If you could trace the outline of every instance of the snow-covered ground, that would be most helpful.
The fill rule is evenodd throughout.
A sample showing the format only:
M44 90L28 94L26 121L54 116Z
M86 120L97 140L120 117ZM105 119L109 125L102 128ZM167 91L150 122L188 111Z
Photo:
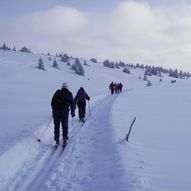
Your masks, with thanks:
M104 68L102 64L89 63L89 66L83 66L85 71L85 77L75 75L66 64L57 60L60 70L51 67L53 61L49 61L47 56L41 56L44 62L46 71L35 69L40 55L0 51L0 81L1 85L0 100L0 128L0 190L5 191L44 190L59 191L107 191L117 190L132 191L136 190L151 191L191 191L191 155L189 151L191 130L189 125L191 121L189 114L191 106L191 80L179 80L174 84L170 84L171 78L165 76L160 83L158 77L150 77L153 86L147 87L145 81L138 79L139 75L143 75L143 71L138 69L131 69L132 75L125 74L119 69ZM78 122L77 110L75 119L69 119L69 142L63 153L60 146L53 154L53 124L51 118L51 111L50 102L53 95L63 82L67 82L74 96L79 87L83 86L91 98L90 102L87 106L86 121L84 125ZM110 96L108 86L111 81L124 83L124 92ZM128 143L124 141L130 125L134 117L136 117ZM37 140L48 124L47 130L39 143Z

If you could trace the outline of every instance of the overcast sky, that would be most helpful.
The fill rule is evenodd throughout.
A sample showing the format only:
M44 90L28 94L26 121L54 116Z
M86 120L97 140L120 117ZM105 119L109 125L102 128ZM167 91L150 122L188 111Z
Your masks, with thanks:
M191 72L191 0L138 0L134 1L124 0L13 0L0 0L0 45L4 42L9 46L16 46L18 49L25 45L35 52L53 53L60 52L68 53L69 55L87 58L95 57L99 60L109 59L114 61L137 62L145 64L162 66L166 68L176 68Z

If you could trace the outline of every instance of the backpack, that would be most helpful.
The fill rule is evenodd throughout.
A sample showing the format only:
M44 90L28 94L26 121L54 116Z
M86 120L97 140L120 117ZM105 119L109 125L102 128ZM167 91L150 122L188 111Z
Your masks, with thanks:
M57 91L54 96L52 103L52 105L53 109L60 110L66 108L70 107L69 106L69 102L70 104L69 100L69 96L67 91L57 90Z
M79 90L77 94L77 98L78 102L85 102L86 98L86 92L83 90Z

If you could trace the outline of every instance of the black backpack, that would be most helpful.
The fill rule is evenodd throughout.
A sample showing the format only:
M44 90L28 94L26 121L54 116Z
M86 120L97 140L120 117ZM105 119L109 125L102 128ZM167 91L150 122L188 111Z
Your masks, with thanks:
M66 108L68 108L70 103L69 100L69 96L67 91L59 90L58 89L54 96L52 101L52 105L53 109L60 110Z

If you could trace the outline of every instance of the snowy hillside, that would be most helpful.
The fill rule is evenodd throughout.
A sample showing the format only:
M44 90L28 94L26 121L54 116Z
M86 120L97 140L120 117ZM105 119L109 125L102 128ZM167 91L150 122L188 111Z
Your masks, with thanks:
M139 191L191 191L191 185L190 181L191 175L191 155L189 151L191 130L189 126L191 122L189 113L191 105L191 80L179 80L175 83L171 83L172 78L164 76L161 83L158 77L148 77L153 86L146 86L146 82L138 77L143 76L144 71L140 69L130 69L132 74L126 74L120 69L112 69L104 67L101 63L93 63L88 61L88 66L84 65L85 76L75 75L68 65L56 58L60 69L52 68L53 56L50 62L47 55L0 51L0 80L1 84L0 101L0 128L0 190L5 191L43 190L68 191L123 191ZM73 120L69 118L69 142L64 151L59 147L53 154L53 126L50 103L54 92L61 87L62 82L67 82L71 91L75 95L79 87L83 86L91 98L87 106L86 121L84 125L78 122L78 111L75 112L76 116ZM123 83L124 89L122 93L111 96L108 87L111 81ZM124 141L133 117L137 117L130 135L129 142ZM44 63L46 72L36 68L40 55ZM43 136L40 143L36 141L48 125L48 129Z

